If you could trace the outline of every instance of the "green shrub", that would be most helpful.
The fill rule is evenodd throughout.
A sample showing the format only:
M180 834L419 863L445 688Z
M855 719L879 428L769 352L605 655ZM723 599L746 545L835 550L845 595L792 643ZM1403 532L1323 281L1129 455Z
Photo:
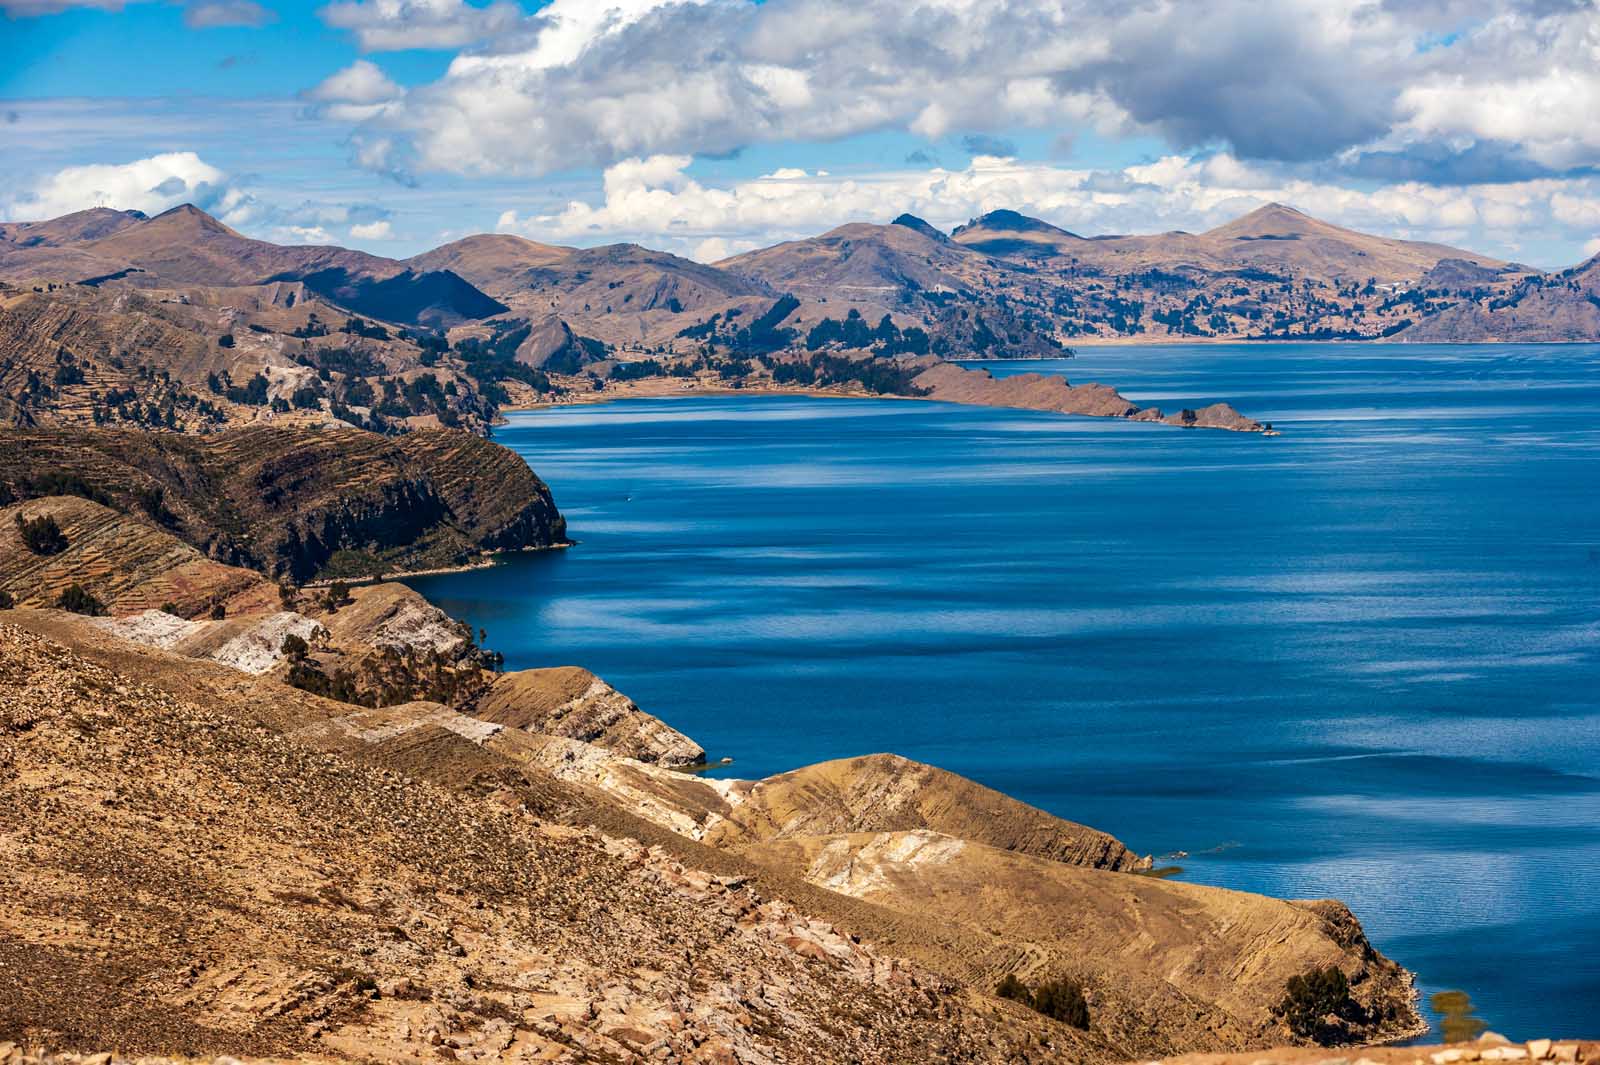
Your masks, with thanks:
M1089 1015L1087 1002L1081 985L1069 978L1043 982L1034 992L1032 1005L1035 1010L1053 1019L1085 1031L1089 1026Z
M280 648L282 654L294 662L298 662L304 659L309 652L309 645L305 639L293 633L289 633L285 636Z
M223 601L217 600L212 603L209 616L214 620L223 620L226 616L226 609Z
M37 555L46 556L58 554L68 546L68 541L53 516L48 514L34 519L25 519L19 514L16 520L18 528L25 546L31 552Z
M13 596L6 590L0 588L0 610L8 610L14 608L15 602Z
M1089 1026L1088 1005L1081 984L1074 980L1066 978L1045 981L1032 990L1013 974L1008 974L996 985L995 994L999 997L1019 1002L1052 1019L1086 1031Z
M61 593L56 603L56 607L75 613L90 616L100 616L105 614L105 607L98 599L78 584L72 584Z
M160 611L169 615L177 617L182 617L181 612L175 603L169 601L162 604Z
M330 613L334 613L342 606L351 601L349 585L343 581L334 581L326 590L321 600L321 605Z
M1028 987L1013 974L1007 974L996 987L995 994L999 997L1020 1002L1031 1007L1033 1003L1033 996Z
M1327 1018L1332 1017L1341 1020L1357 1019L1362 1009L1350 994L1348 981L1343 972L1333 965L1288 978L1285 997L1275 1010L1295 1035L1320 1041L1338 1036L1337 1026L1328 1024Z

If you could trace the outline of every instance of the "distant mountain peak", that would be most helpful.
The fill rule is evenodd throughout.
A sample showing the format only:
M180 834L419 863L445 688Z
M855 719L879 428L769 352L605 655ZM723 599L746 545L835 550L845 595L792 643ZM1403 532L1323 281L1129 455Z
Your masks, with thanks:
M907 213L903 213L892 220L891 224L911 229L941 243L950 243L950 237L920 217Z
M186 203L172 208L148 220L153 223L159 223L165 221L169 223L181 223L205 230L237 236L238 234L218 219L192 204Z
M1083 239L1078 235L1040 219L1009 209L996 209L969 221L967 225L959 227L953 233L957 236L964 232L977 229L999 232L1026 233L1047 233L1058 234L1077 239Z
M1248 239L1272 238L1291 239L1303 234L1333 232L1339 228L1313 217L1294 207L1278 202L1272 202L1209 231L1209 235Z

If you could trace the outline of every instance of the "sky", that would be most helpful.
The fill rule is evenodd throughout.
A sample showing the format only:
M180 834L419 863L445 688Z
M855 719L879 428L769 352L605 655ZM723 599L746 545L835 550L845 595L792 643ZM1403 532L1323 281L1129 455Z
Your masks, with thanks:
M154 212L191 201L249 235L286 243L337 243L399 258L474 232L510 232L548 243L594 245L628 240L707 261L856 221L885 222L908 210L947 230L993 208L1021 210L1083 235L1207 229L1272 201L1366 232L1443 242L1551 269L1600 252L1600 8L1582 0L916 0L0 0L0 218L30 221L97 205Z

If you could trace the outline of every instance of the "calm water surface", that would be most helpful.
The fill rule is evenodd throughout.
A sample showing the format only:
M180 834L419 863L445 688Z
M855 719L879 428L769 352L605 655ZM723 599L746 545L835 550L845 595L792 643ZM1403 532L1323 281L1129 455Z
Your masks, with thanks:
M1337 896L1351 903L1378 946L1418 973L1425 992L1461 987L1493 1027L1512 1036L1591 1034L1600 1018L1600 347L1281 346L1085 348L1074 362L992 365L996 374L1045 370L1116 384L1132 400L1174 408L1223 399L1284 431L1278 439L918 402L719 398L637 401L519 415L497 435L549 481L580 545L483 571L413 581L429 598L484 628L513 668L574 662L591 668L752 777L847 754L889 750L952 769L1158 855L1179 850L1187 879L1291 897Z

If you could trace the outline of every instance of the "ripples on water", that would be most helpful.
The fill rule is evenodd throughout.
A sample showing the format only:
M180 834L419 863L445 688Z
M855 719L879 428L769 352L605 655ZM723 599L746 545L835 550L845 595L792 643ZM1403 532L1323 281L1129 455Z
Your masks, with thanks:
M988 364L998 374L1044 370L1115 384L1133 401L1174 409L1224 399L1284 430L1278 439L923 403L776 398L639 401L520 415L497 435L549 481L581 544L568 552L519 557L499 569L415 580L425 593L488 632L511 666L588 665L752 777L831 757L888 749L950 768L1158 854L1182 850L1185 878L1291 897L1339 896L1352 904L1379 946L1419 973L1425 992L1464 987L1483 1020L1512 1036L1592 1034L1600 1014L1600 654L1600 347L1244 346L1092 349L1064 364Z

